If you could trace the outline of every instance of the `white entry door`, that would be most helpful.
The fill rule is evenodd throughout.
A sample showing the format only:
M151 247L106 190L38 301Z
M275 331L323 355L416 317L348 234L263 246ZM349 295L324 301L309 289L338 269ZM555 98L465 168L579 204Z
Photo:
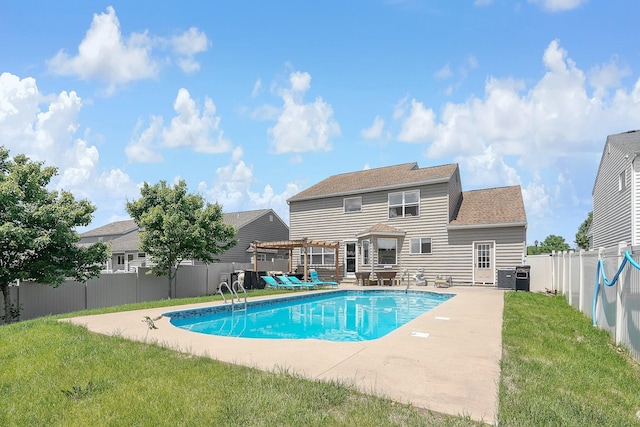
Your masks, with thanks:
M494 242L474 242L474 283L493 284L495 279L494 256Z

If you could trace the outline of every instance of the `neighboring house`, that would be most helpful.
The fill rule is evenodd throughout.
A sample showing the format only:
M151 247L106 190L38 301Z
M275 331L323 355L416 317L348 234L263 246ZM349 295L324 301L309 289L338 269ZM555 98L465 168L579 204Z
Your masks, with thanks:
M592 193L593 203L593 216L590 231L590 248L608 247L615 246L622 241L630 245L640 245L640 159L637 158L640 153L640 131L636 130L608 136L605 145L596 177Z
M253 251L250 247L250 243L256 240L287 240L289 236L289 228L272 209L263 209L250 211L227 213L223 215L224 223L235 226L237 232L236 239L237 243L234 247L217 256L220 262L229 262L248 263L253 262ZM139 251L139 229L134 220L124 220L105 225L81 234L80 244L88 244L100 241L109 243L112 251L112 256L107 262L106 271L128 271L137 266L147 266L148 261L145 253ZM264 250L258 253L258 261L269 261L273 259L286 257L287 253L282 251ZM187 263L196 264L199 262L191 260Z
M526 251L526 216L520 186L515 186L463 192L457 163L420 169L416 162L331 176L288 199L290 210L290 239L304 238L340 242L339 254L328 248L312 248L307 260L313 268L332 267L338 255L343 276L352 278L356 272L374 272L395 271L398 278L405 269L410 277L414 275L422 267L430 284L438 276L450 276L455 283L495 284L497 268L512 268L522 264ZM298 251L293 258L302 265L304 260Z

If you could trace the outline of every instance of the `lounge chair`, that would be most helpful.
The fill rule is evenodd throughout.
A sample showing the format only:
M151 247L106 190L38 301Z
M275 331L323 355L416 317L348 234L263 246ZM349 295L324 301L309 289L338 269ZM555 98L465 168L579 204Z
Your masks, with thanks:
M282 275L276 276L276 277L283 285L291 288L294 289L308 288L313 287L313 284L308 284L303 282L297 283L290 279L292 278Z
M294 284L295 284L307 287L310 289L312 289L316 287L313 283L309 282L306 282L299 279L295 276L286 276L288 280Z
M269 288L280 289L293 289L293 287L289 285L286 285L277 281L274 277L270 276L261 276L264 281Z
M313 269L309 271L310 278L310 282L317 286L332 286L336 287L339 286L339 283L332 281L324 281L320 279L316 270Z

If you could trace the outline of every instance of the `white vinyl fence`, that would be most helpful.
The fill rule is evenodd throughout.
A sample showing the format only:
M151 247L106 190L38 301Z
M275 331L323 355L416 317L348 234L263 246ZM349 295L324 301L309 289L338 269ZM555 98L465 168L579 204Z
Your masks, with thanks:
M216 263L205 266L181 266L177 273L177 277L169 295L169 283L167 277L148 274L149 268L138 267L135 272L103 274L99 277L83 283L70 280L55 288L49 285L26 281L14 286L10 286L10 297L13 304L18 307L22 307L19 320L26 320L48 315L59 314L88 309L99 308L124 304L174 298L194 297L215 294L222 281L230 282L235 271L253 270L253 263ZM288 260L275 260L264 262L258 262L258 272L275 270L288 271ZM0 305L0 316L4 316L4 306L3 301Z
M549 255L528 256L526 262L531 266L530 287L531 291L556 291L564 296L572 307L580 311L593 321L595 325L608 331L617 344L625 346L636 361L640 362L640 268L640 247L631 247L622 242L618 247L587 251L578 251L560 252ZM597 278L598 264L601 270ZM625 261L625 253L630 257Z

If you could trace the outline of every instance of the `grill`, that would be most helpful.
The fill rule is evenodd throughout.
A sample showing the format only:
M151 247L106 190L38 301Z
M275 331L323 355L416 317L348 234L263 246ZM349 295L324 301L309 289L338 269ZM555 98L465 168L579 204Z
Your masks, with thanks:
M515 272L515 287L516 291L530 291L530 266L525 265L516 267Z

